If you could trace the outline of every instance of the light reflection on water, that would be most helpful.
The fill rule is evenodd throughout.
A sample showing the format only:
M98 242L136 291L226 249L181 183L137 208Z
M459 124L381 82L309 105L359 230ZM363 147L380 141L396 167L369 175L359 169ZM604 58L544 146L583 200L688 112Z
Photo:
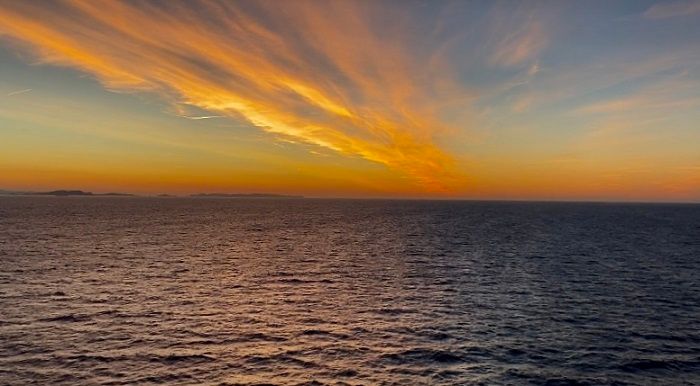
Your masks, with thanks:
M0 383L81 384L365 384L608 384L691 384L700 382L700 335L697 331L700 307L700 206L317 200L269 200L4 197L0 201Z

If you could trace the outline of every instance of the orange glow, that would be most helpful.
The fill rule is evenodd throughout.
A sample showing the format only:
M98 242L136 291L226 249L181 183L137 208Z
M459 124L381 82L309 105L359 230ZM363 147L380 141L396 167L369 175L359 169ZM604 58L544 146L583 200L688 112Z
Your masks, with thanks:
M411 176L428 191L437 192L453 189L458 180L452 158L432 142L433 135L445 127L434 115L424 113L435 109L435 101L419 93L415 84L417 65L409 62L400 47L372 39L363 20L363 3L329 3L327 7L312 7L310 3L265 3L264 12L277 15L294 14L289 21L294 32L304 37L303 44L293 41L248 15L234 4L203 3L204 10L216 19L191 29L196 16L183 7L175 6L168 15L146 6L137 8L123 1L65 1L56 14L39 3L5 2L0 6L0 31L26 44L41 62L71 66L95 75L106 87L116 90L146 90L160 93L178 103L188 104L219 114L245 118L253 124L267 131L380 163ZM328 72L324 74L305 65L305 53L317 56L328 62ZM343 88L336 87L336 78L348 84ZM218 31L225 27L229 33L224 36Z
M585 13L571 3L526 4L458 2L390 2L355 0L239 1L203 1L21 0L0 3L0 189L75 188L144 192L259 191L323 196L422 197L503 199L700 200L700 130L700 74L696 7L684 3L612 7Z

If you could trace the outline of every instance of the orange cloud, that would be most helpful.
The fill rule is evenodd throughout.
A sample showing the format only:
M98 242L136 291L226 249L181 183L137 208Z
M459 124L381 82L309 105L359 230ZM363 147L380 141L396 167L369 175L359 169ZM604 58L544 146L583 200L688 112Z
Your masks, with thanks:
M108 88L114 90L156 92L175 103L192 105L219 115L245 119L266 131L381 163L412 177L430 191L449 191L459 180L452 158L434 143L435 136L450 129L438 119L441 107L434 92L442 77L439 73L424 74L430 55L425 55L426 64L410 50L410 37L400 28L410 24L410 17L399 10L377 10L372 3L350 2L164 2L142 2L135 6L128 2L67 0L54 2L24 1L0 3L0 33L28 48L41 63L70 66L93 74ZM378 22L377 16L391 18L397 27L386 30L379 37L370 20ZM535 47L528 43L518 43L516 57L504 61L517 61Z

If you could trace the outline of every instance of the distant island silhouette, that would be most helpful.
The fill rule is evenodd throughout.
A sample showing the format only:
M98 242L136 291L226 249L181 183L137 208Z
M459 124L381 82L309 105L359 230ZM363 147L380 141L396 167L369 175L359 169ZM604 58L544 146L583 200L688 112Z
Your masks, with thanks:
M53 196L135 196L134 194L113 192L105 193L95 193L87 191L77 190L56 190L44 192L24 191L0 190L0 195L30 195Z
M80 190L53 190L55 191L43 192L30 193L28 194L39 195L62 196L134 196L133 194L112 192L106 193L96 193L88 192Z
M43 192L29 191L17 191L0 189L0 195L21 196L54 196L58 197L77 196L96 197L103 196L126 197L133 197L138 195L127 193L116 192L100 193L94 193L89 191L62 189ZM305 196L295 195L275 194L267 193L198 193L187 196L193 198L290 198L299 199ZM164 193L150 197L167 198L178 197L178 196Z

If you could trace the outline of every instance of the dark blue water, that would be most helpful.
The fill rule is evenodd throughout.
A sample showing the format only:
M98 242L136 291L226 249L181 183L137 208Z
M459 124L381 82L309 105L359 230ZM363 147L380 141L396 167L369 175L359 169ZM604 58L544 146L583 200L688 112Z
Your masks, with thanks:
M83 384L324 385L587 385L612 384L667 385L700 384L700 205L671 205L298 200L0 197L0 384Z

